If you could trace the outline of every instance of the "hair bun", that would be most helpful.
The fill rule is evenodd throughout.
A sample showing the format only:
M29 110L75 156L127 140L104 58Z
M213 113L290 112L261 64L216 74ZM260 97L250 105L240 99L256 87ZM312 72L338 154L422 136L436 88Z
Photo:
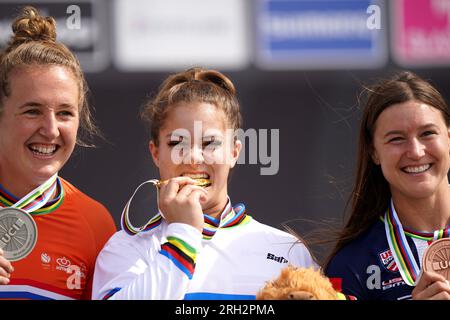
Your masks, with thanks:
M214 70L206 70L198 69L197 68L195 77L200 80L210 82L216 85L229 92L233 95L236 95L236 90L232 82L224 75L218 71Z
M14 47L19 45L22 43L30 41L43 41L56 42L56 21L51 17L42 17L37 10L31 6L27 6L22 9L21 14L16 18L12 25L13 35L10 43L10 47Z

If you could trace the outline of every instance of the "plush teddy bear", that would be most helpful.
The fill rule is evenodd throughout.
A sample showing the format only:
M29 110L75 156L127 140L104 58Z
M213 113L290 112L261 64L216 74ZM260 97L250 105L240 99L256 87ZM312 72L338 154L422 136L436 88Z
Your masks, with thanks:
M312 268L297 268L292 266L288 266L282 270L280 276L274 280L267 282L265 286L259 291L256 297L257 300L345 300L345 296L334 289L329 279L322 274L320 270L316 270Z

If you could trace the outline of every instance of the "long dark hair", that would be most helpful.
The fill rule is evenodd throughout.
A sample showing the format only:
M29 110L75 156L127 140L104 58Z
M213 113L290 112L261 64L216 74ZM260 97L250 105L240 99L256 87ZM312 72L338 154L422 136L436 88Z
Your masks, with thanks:
M351 204L350 217L343 230L339 233L336 245L325 264L325 268L336 253L348 243L363 234L378 218L387 209L391 196L389 185L384 177L380 166L374 163L371 156L373 148L373 139L375 124L380 114L387 108L393 105L413 100L421 102L438 109L441 113L448 127L450 123L450 115L447 105L439 92L428 82L411 72L403 71L386 80L380 82L372 87L366 88L367 98L363 112L360 126L357 159L356 181L346 206L346 212Z

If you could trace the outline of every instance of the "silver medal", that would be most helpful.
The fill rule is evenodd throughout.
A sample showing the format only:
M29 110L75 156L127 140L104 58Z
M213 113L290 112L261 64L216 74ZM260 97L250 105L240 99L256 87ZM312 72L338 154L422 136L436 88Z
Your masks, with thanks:
M0 248L3 249L5 258L11 261L17 261L24 258L31 253L37 242L37 226L30 214L21 209L10 207L0 209Z

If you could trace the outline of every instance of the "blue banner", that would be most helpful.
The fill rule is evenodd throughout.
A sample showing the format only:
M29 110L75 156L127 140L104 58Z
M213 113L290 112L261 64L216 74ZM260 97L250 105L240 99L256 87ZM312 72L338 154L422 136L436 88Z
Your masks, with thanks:
M382 66L387 60L385 20L383 5L380 1L360 0L258 0L257 5L257 24L256 28L257 38L256 61L260 67L269 69L286 68L300 69L349 68L377 68Z

